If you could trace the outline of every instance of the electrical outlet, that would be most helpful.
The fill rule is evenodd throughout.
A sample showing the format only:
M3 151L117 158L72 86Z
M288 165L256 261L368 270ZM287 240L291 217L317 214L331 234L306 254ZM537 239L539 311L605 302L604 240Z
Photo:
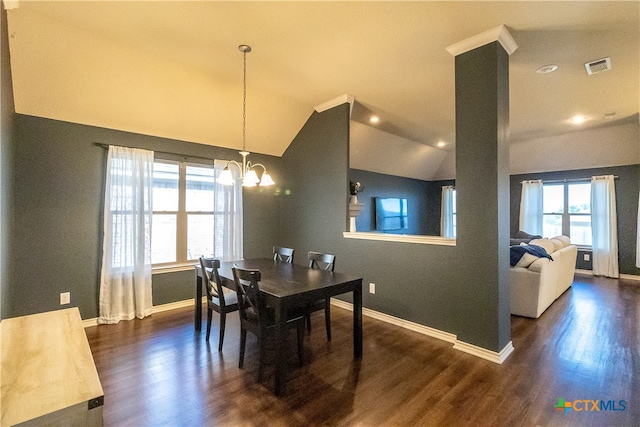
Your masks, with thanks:
M590 254L586 253L584 255L584 261L589 261L590 259Z
M374 294L375 294L375 283L369 283L369 293Z
M60 293L60 305L70 304L70 292L62 292L64 293Z

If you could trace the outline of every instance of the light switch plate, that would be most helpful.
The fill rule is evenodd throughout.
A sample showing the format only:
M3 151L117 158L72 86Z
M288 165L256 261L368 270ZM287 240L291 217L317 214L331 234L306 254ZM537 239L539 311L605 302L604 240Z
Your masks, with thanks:
M60 294L60 305L70 304L70 292L64 292Z

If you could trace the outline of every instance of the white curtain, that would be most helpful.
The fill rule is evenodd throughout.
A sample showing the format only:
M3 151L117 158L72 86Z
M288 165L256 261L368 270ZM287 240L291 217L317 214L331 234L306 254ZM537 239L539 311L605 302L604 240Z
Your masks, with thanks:
M618 253L616 207L614 176L609 174L608 176L597 176L592 177L591 186L591 206L592 228L593 272L594 275L600 275L615 278L619 277L618 264Z
M543 235L543 182L540 180L522 181L522 191L520 207L519 229L533 235Z
M152 222L153 166L154 155L151 151L109 146L105 191L103 251L99 303L99 323L117 323L121 320L129 320L135 317L142 318L152 314L151 258L151 228Z
M218 178L227 164L228 161L214 160L215 179L214 202L214 257L226 261L234 261L243 259L243 212L242 187L238 178L236 168L231 169L234 179L234 185L224 185L217 182Z
M441 194L442 194L441 207L441 237L455 237L454 224L454 196L453 198L454 186L443 186Z

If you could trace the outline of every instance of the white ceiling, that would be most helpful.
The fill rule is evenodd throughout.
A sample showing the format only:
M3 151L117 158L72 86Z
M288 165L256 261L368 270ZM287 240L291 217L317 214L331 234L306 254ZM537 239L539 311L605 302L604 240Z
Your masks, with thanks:
M281 156L317 105L345 94L356 96L352 119L365 125L371 113L379 116L380 144L397 140L433 146L439 141L455 144L454 59L445 48L504 23L519 47L510 57L510 124L512 141L523 141L633 120L639 109L640 2L557 1L443 2L419 1L288 2L144 1L120 2L94 1L18 1L18 8L8 10L10 45L16 112L26 114L224 147L242 148L242 55L236 46L248 43L254 50L247 55L247 150ZM612 70L588 77L583 63L611 56ZM537 74L535 69L548 64L558 64L558 70L550 74ZM576 114L588 117L580 128L568 121ZM375 130L360 129L359 134L374 138ZM607 113L615 113L614 119L604 119Z

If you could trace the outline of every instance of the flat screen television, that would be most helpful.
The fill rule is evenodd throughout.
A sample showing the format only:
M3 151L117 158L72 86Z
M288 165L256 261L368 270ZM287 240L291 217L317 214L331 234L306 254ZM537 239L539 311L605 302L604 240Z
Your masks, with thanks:
M376 205L376 230L381 231L402 230L408 228L408 222L407 199L403 198L382 197L378 197L375 199Z

